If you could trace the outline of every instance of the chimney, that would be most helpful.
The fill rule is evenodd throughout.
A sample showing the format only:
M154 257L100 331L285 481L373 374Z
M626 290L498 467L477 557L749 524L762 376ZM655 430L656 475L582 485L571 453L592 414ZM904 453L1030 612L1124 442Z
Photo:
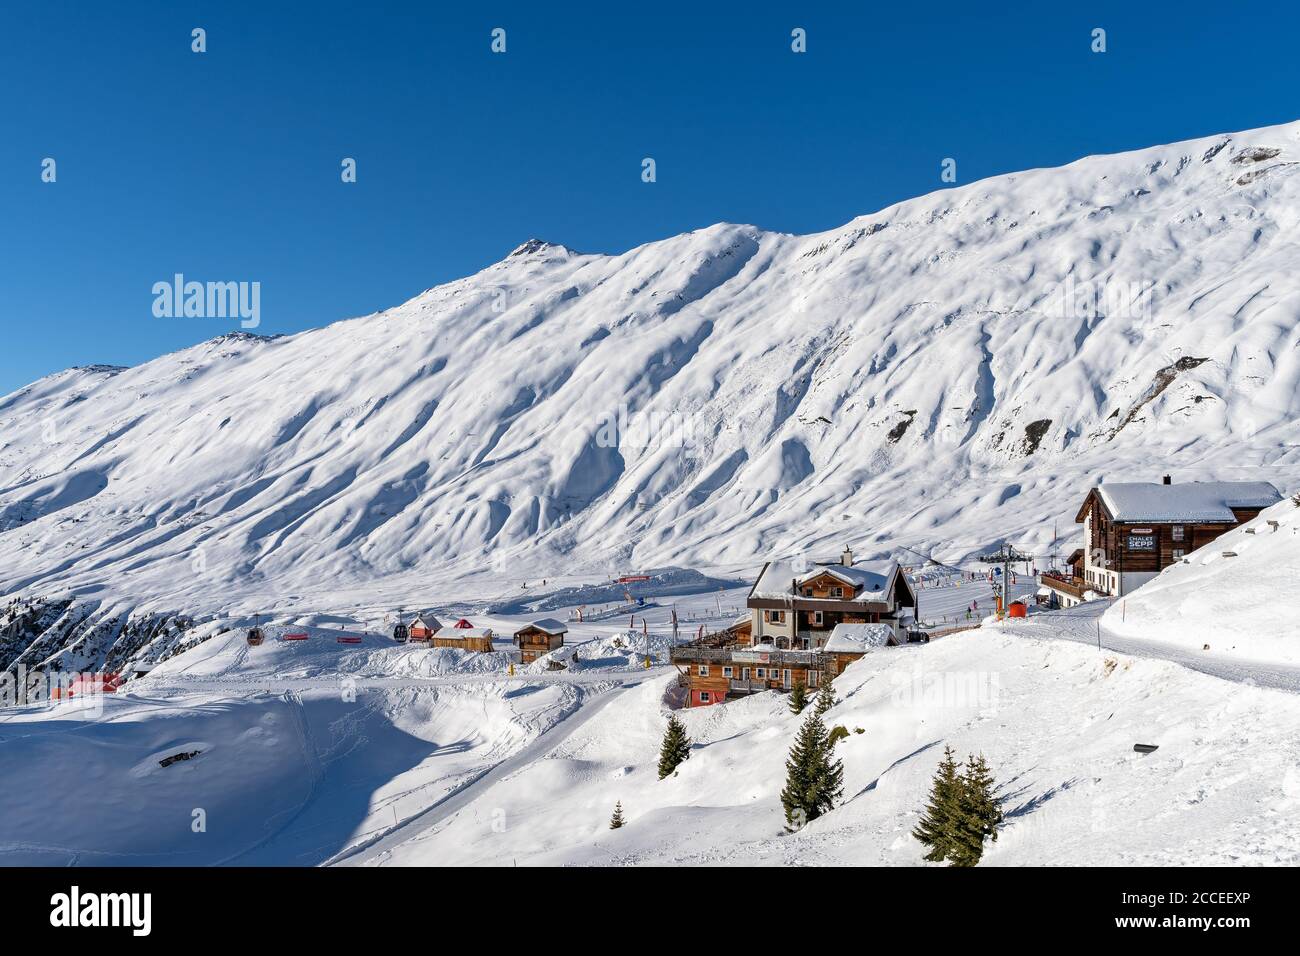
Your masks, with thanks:
M1172 485L1172 479L1170 475L1164 475L1163 478L1163 485Z
M846 545L841 556L841 566L852 567L854 563L854 554L849 546Z

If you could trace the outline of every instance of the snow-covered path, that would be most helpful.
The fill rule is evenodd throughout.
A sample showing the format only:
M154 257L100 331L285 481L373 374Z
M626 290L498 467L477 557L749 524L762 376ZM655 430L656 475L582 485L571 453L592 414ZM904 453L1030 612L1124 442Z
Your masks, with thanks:
M350 849L325 865L347 866L383 865L395 846L419 841L422 837L477 798L495 783L506 779L528 766L556 747L593 718L608 704L623 693L640 684L640 680L626 682L619 688L602 693L589 702L584 701L576 712L540 736L516 754L482 772L420 814L370 842Z
M523 685L570 684L578 685L638 682L646 677L657 676L672 670L671 666L657 665L648 669L642 668L615 670L598 669L574 672L562 671L535 673L521 669L514 676L501 672L463 673L432 677L413 677L356 678L345 675L322 677L268 676L258 678L204 679L171 679L166 682L150 682L148 689L151 696L164 697L175 693L216 692L246 694L261 692L276 693L337 689L345 678L354 690L412 688L510 683Z
M1109 629L1100 619L1113 600L1089 602L1074 608L1038 613L1025 620L1010 621L988 626L1029 637L1061 639L1085 644L1127 655L1165 660L1211 676L1236 682L1300 693L1300 667L1242 659L1211 652L1190 651L1186 648L1160 641L1122 636Z

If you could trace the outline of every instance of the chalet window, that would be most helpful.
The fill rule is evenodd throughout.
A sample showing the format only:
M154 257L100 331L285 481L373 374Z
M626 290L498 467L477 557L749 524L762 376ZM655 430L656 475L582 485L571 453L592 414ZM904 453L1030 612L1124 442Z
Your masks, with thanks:
M1181 548L1174 548L1171 553L1174 561L1180 560L1184 557L1185 553L1185 549Z
M706 691L702 691L700 694L700 699L701 703L710 703L711 699L710 693Z
M830 589L831 598L842 598L844 595L844 589L840 586L835 586Z
M742 668L742 675L741 679L744 681L750 681L750 669L746 667L747 668Z
M791 687L792 673L790 669L784 669L782 675L784 687L788 689Z
M785 624L785 616L786 612L783 610L771 610L767 612L767 619L769 623L781 624Z
M723 676L726 678L731 678L733 675L733 668L729 666L723 666Z
M813 620L815 625L822 626L824 621L822 611L815 611L813 615Z
M702 664L698 666L698 676L703 677L709 676L709 666Z
M756 676L758 680L764 680L766 672L764 668L756 668Z
M811 688L819 686L819 672L814 670L807 670L807 686Z
M1171 526L1171 539L1174 541L1184 541L1184 526Z

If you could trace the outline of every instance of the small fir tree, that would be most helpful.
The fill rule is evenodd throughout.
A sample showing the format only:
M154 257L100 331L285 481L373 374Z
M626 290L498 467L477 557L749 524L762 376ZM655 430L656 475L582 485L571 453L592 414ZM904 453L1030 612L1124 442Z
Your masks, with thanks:
M962 781L958 774L958 765L954 758L954 753L950 746L946 746L943 759L940 763L933 780L928 803L921 820L912 832L914 837L928 849L923 859L933 862L940 862L947 859L954 845L956 829L961 818Z
M833 680L829 675L825 675L822 680L819 691L814 703L814 710L819 718L823 716L838 702L835 697Z
M830 811L843 792L843 763L833 757L833 746L824 723L814 709L807 716L791 749L787 762L787 781L781 796L788 831L792 832Z
M670 715L661 747L658 769L659 779L663 779L672 774L683 761L689 758L691 744L684 725L675 715Z
M981 859L987 838L996 841L998 829L1003 821L1000 798L996 796L993 776L984 758L980 755L968 757L965 770L960 779L960 813L954 832L954 841L949 857L953 866L976 866Z
M802 681L795 683L791 691L789 702L789 707L791 712L796 715L801 714L807 705L808 700L806 687Z
M608 827L612 830L621 828L625 826L625 822L621 806L621 801L618 801Z

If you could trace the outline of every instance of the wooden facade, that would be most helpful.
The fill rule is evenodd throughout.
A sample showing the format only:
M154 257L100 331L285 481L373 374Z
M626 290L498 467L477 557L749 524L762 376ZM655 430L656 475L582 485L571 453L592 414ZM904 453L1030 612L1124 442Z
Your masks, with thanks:
M489 653L493 651L493 635L491 630L486 628L476 628L462 629L453 628L442 630L434 634L431 639L432 647L438 647L457 648L468 652Z
M837 577L829 567L814 577L790 584L790 596L750 595L746 603L754 615L752 630L761 642L774 642L778 648L799 649L815 649L823 645L831 632L839 624L899 623L900 608L910 608L919 611L915 592L900 569L895 572L888 592L879 600L859 600L859 587Z
M553 623L532 622L514 633L514 641L520 652L522 663L527 664L563 646L566 629Z
M816 652L763 650L740 647L709 647L702 645L687 645L672 650L672 661L677 667L688 690L688 707L703 706L721 703L732 697L772 690L790 691L798 682L810 689L818 688L827 656Z
M1274 494L1280 500L1275 488L1265 483L1192 483L1175 486L1167 476L1161 485L1121 484L1090 489L1075 519L1084 526L1084 548L1071 556L1070 586L1118 597L1147 581L1188 554L1213 542L1226 532L1258 516ZM1140 493L1147 496L1138 506L1115 513L1102 492L1112 489L1141 489ZM1229 500L1201 512L1201 520L1188 516L1206 507L1206 494ZM1045 581L1051 589L1065 595L1069 589ZM1180 496L1187 495L1196 506L1189 508ZM1240 506L1241 501L1251 498L1258 499L1249 506ZM1214 513L1223 515L1215 520L1203 520ZM1238 486L1242 489L1240 499L1233 496Z
M430 615L419 615L413 620L408 629L409 640L415 642L423 642L429 640L442 629L441 623L434 617Z

